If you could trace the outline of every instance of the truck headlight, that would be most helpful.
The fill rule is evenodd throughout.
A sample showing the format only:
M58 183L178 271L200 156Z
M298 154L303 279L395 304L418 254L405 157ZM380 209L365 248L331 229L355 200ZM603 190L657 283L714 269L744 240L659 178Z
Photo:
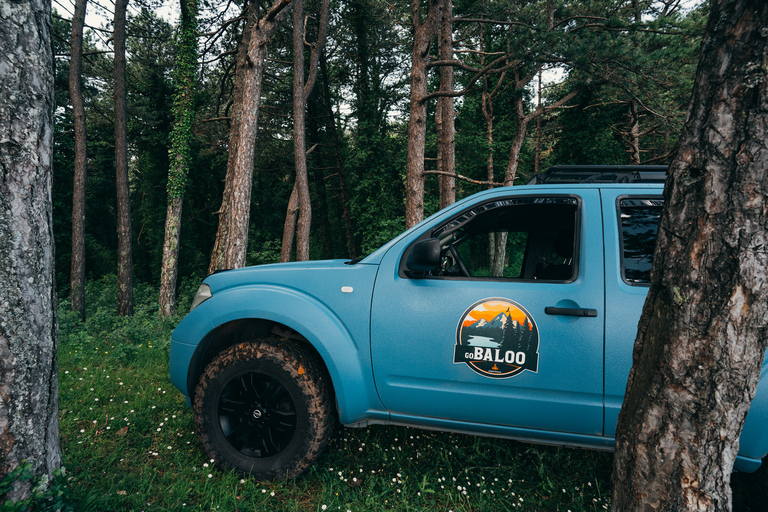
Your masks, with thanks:
M212 297L212 294L210 288L207 284L201 284L196 293L191 306L190 312L196 308L200 304L206 300Z

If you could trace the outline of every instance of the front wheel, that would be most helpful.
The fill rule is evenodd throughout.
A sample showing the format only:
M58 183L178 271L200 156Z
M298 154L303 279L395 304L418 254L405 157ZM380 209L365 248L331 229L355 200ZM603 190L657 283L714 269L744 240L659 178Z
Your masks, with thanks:
M333 423L330 394L324 373L316 358L293 343L274 338L257 342L238 344L219 354L206 368L197 385L194 403L195 423L200 440L209 456L225 467L262 479L280 479L297 477L317 459L331 434Z

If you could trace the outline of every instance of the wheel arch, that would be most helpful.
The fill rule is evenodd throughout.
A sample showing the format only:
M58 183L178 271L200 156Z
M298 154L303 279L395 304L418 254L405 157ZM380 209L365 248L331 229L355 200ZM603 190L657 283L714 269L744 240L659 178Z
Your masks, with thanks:
M319 361L328 378L339 420L343 423L354 423L366 417L366 412L372 409L383 409L380 404L371 403L371 399L379 400L375 392L370 364L370 345L367 338L356 342L340 318L326 306L315 299L290 289L277 289L272 286L263 288L256 287L245 287L217 294L204 304L210 311L213 327L198 343L190 360L186 382L190 400L194 400L195 386L207 364L220 353L236 343L267 337L276 337L301 344Z

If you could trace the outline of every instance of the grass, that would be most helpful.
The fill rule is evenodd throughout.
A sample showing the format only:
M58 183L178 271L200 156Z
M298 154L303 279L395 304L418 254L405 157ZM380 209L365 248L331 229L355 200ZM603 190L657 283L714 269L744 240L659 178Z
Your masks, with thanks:
M60 389L60 426L68 499L84 511L161 510L186 511L358 511L381 510L406 511L596 511L610 509L611 454L590 451L536 446L503 440L396 427L375 426L363 429L348 429L340 426L321 459L303 476L292 481L260 482L215 468L206 457L194 433L193 418L182 395L171 385L168 374L169 335L181 316L164 322L156 313L156 292L145 286L136 289L136 314L130 319L115 316L115 279L108 277L87 287L88 321L80 323L64 303L60 309L59 385ZM197 283L188 283L179 295L189 300ZM179 311L188 311L188 303L182 303Z

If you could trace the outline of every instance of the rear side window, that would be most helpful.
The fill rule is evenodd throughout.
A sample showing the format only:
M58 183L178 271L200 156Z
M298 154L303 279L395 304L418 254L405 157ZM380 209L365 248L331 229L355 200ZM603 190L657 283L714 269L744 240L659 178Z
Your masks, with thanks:
M630 285L648 286L650 282L650 273L652 265L658 226L664 202L662 198L623 198L619 200L620 233L622 253L621 258L621 268L623 280Z

